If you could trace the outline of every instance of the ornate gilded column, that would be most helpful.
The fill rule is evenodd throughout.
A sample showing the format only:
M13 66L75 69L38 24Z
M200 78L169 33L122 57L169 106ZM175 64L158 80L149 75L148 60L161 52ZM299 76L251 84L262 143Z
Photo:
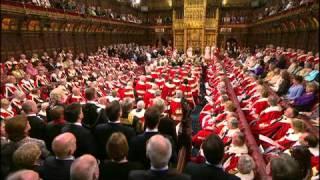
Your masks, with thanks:
M194 50L199 48L203 54L206 46L212 46L216 45L218 32L219 4L213 5L211 4L209 8L215 9L214 17L210 17L206 18L207 0L183 0L183 13L180 12L182 7L174 7L173 12L173 27L174 47L178 49L178 50L182 50L186 51L191 46ZM180 14L176 14L179 13L183 14L183 17L180 17Z

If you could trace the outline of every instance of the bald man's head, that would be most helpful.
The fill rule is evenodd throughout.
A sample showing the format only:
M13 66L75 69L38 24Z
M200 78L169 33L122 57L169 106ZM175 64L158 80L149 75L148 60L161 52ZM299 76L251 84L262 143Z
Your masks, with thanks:
M97 180L99 177L99 168L96 159L91 155L85 154L87 155L83 155L75 160L72 164L70 170L70 179L73 180Z
M146 150L146 154L149 159L150 159L151 165L155 168L162 168L168 165L172 152L172 146L169 140L163 136L161 135L153 135L148 142Z
M7 177L7 180L39 180L40 178L38 173L32 170L19 170L21 171L17 171L11 174Z
M55 137L52 143L52 149L56 156L60 158L64 158L73 155L76 149L76 140L75 136L71 133L64 133Z

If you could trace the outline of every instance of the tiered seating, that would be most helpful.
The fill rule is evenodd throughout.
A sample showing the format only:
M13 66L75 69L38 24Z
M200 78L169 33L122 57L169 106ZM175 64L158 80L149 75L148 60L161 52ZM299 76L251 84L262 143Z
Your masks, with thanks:
M254 173L256 177L264 178L268 177L265 170L266 165L262 157L259 152L258 147L247 123L245 117L240 108L239 104L224 70L223 63L220 64L219 61L214 61L208 68L206 88L207 97L206 98L209 103L205 105L200 114L199 122L200 122L202 129L197 134L193 136L193 146L199 148L203 140L209 135L213 133L218 134L222 139L226 147L226 154L223 163L222 162L224 168L227 172L235 174L239 173L237 167L237 163L240 157L246 154L250 154L254 159L257 165ZM245 142L237 144L237 138L244 138ZM201 155L193 161L201 162Z
M259 145L263 153L264 159L268 162L271 157L281 152L288 152L292 146L296 146L303 143L302 139L307 139L312 136L318 136L319 131L307 120L301 117L292 102L288 103L284 98L280 98L274 91L259 78L264 75L258 74L256 70L260 67L255 58L264 58L269 64L268 59L266 54L265 57L258 53L253 58L249 56L244 63L230 58L225 58L223 63L225 66L230 78L232 86L236 93L237 97L240 101L240 105L249 123L249 126ZM318 162L319 160L318 151L314 152L312 146L309 146L310 151L313 155L314 161ZM312 162L312 166L314 169L313 174L314 176L318 172L319 166ZM297 56L299 61L302 62L309 56L301 54ZM311 61L313 58L308 58L308 62L318 65L318 61ZM274 78L280 79L283 77L278 77L274 74ZM289 56L285 51L280 53ZM304 77L308 76L307 72ZM280 62L276 62L278 66ZM306 58L303 61L302 58Z

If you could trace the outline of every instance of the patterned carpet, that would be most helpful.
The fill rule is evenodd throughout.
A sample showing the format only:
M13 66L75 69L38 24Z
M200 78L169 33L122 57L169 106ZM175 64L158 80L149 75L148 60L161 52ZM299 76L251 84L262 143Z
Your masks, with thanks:
M190 116L191 116L192 124L193 135L194 134L195 134L201 129L200 124L198 118L199 120L199 115L203 107L202 105L197 105L193 110Z

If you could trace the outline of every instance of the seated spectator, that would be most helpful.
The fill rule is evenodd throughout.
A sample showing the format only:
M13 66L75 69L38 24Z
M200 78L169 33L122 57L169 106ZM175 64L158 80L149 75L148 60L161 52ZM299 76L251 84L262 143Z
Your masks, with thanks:
M253 170L254 170L255 166L254 160L248 155L244 155L240 156L237 167L238 171L235 175L241 179L242 180L253 180L255 177Z
M177 173L174 169L170 169L168 166L169 161L172 153L172 149L171 142L166 138L161 135L153 135L149 140L146 147L146 154L150 161L151 166L150 170L145 171L141 170L135 170L130 172L128 180L138 180L159 179L173 179L188 180L192 179L189 176L182 174Z
M243 133L239 131L237 132L235 132L232 137L232 141L230 145L225 148L225 152L223 164L223 167L225 171L233 174L237 171L236 170L239 158L241 155L245 155L248 154L248 148L246 144L245 143L245 137Z
M145 104L143 100L141 100L137 102L137 108L132 110L129 114L128 117L129 122L132 122L134 128L135 127L136 127L135 131L138 133L139 133L143 132L144 120L144 114L146 110L145 109Z
M241 179L233 175L231 175L225 172L224 171L221 167L221 162L223 158L224 154L224 145L220 137L214 134L212 134L206 138L203 143L202 146L203 151L206 162L202 164L197 164L189 162L186 167L184 171L187 174L191 175L192 180L193 179L201 179L205 180L214 179L228 179L233 180Z
M38 75L38 70L35 68L34 68L32 63L31 62L27 64L26 69L26 74L27 72L26 76L28 74L32 76L34 76Z
M126 180L128 177L129 172L133 170L142 169L143 167L141 164L133 162L128 161L127 159L129 147L128 144L126 137L120 132L116 132L111 135L111 136L108 141L106 147L106 151L110 160L106 160L100 164L100 179L103 180Z
M296 58L291 58L289 64L290 62L290 65L287 70L289 73L294 75L302 69L299 65Z
M298 75L304 77L305 78L308 74L312 72L313 68L312 70L312 64L308 62L305 62L304 67L301 71L299 71Z
M317 94L318 90L316 85L313 83L308 83L306 86L306 92L299 97L290 102L292 103L292 104L297 110L302 111L311 111L316 99Z
M304 88L302 84L303 78L300 76L294 76L292 82L292 84L288 91L288 93L285 98L289 100L294 100L302 95L302 94L304 90Z
M277 63L276 64L277 68L282 69L286 69L287 65L287 61L285 56L284 55L280 55L280 56L275 59L277 59Z
M291 81L289 73L285 70L282 70L280 74L281 74L281 76L278 80L277 83L270 87L276 92L279 96L281 96L287 94L288 90L290 87Z
M65 104L66 96L65 92L60 88L56 88L52 90L49 95L50 96L50 100L49 105L47 109L47 123L48 122L52 121L52 119L50 115L50 113L48 113L50 110L51 109L56 106L62 106L60 107L65 108Z
M96 145L94 137L88 129L82 126L82 121L83 117L82 108L80 104L73 103L65 108L64 115L65 119L68 123L64 125L64 126L61 130L61 132L69 132L73 134L76 138L77 142L77 148L75 153L75 157L78 157L84 154L90 154L95 155L96 153Z
M275 74L274 69L275 71L276 65L274 63L270 63L268 66L268 72L265 78L264 79L265 82L269 82Z
M22 145L14 152L13 157L14 168L15 170L26 169L33 170L37 172L39 172L40 168L40 164L39 160L41 155L41 151L39 147L36 143L32 142L28 143L26 143Z
M40 177L38 173L32 170L20 170L18 171L17 171L11 174L7 177L7 180L40 180Z
M10 103L8 99L4 98L3 97L0 101L1 108L0 111L0 120L8 119L14 117L15 113L12 109L12 106L11 108Z
M25 74L25 72L23 68L24 68L23 64L19 63L15 65L15 67L14 65L12 70L11 72L14 77L19 80L23 78Z
M272 85L274 86L277 82L279 78L280 79L281 76L280 73L281 72L279 68L275 68L273 71L273 76L271 76L270 80L267 82Z
M275 180L288 180L286 179L295 180L301 180L300 175L299 166L298 162L287 154L283 153L278 157L271 159L270 163L271 167L271 171L272 179Z
M66 180L70 179L70 169L71 165L74 160L74 156L73 155L76 149L76 137L71 133L64 133L55 137L52 143L52 150L55 156L50 156L46 158L42 165L41 170L41 177L45 179L46 180Z
M91 155L85 154L87 155L83 155L76 159L72 164L70 170L70 180L98 180L99 178L99 166L97 162L96 158Z
M319 76L319 64L316 64L314 67L314 69L304 77L305 80L310 82L311 81L317 80L316 79L316 77Z
M127 97L129 98L124 98L122 102L121 103L121 109L122 111L120 120L121 124L131 127L133 122L130 122L129 119L129 113L132 111L133 107L133 103L134 99Z

